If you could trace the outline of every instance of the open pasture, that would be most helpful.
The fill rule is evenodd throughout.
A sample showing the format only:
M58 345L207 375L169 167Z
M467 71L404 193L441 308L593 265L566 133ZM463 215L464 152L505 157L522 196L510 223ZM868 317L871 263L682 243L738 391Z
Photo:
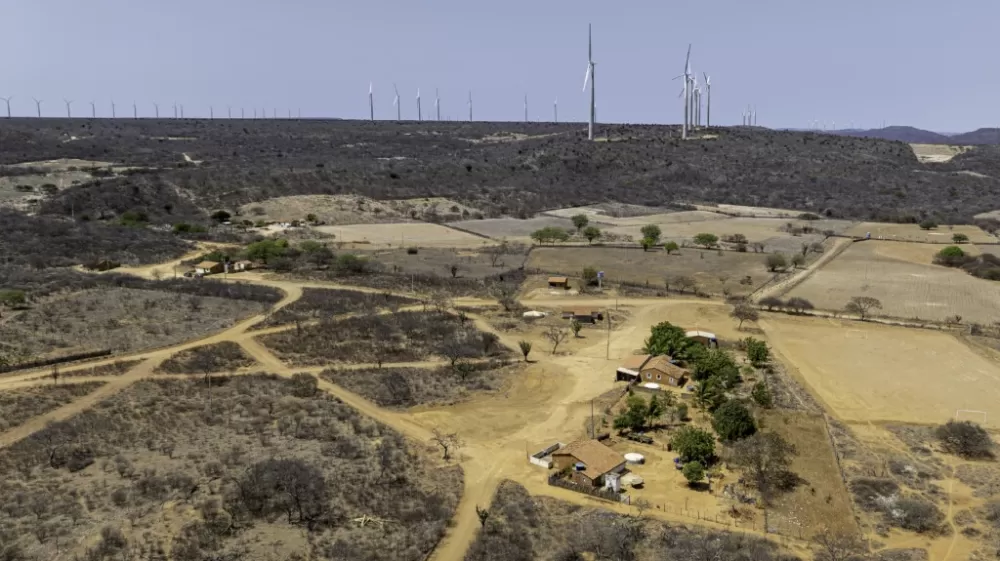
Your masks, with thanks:
M936 228L928 230L923 230L916 224L899 224L864 222L855 225L843 232L846 236L863 237L870 233L872 240L883 239L916 242L939 243L952 243L952 235L957 234L965 234L971 243L995 243L999 240L976 226L968 225L942 225Z
M503 218L463 221L453 223L456 227L498 240L504 239L511 241L531 243L530 234L538 230L547 227L557 227L572 231L576 230L570 219L547 216L542 216L529 219Z
M814 394L834 413L849 422L890 421L910 423L943 423L961 409L987 411L987 426L997 427L1000 419L1000 367L976 353L951 335L943 332L831 319L769 315L760 322L774 348L780 353L786 365L793 365Z
M940 321L960 314L964 322L991 323L1000 317L1000 284L973 277L960 270L930 264L933 256L941 246L869 241L856 243L783 296L806 298L818 308L826 310L842 310L851 298L857 296L869 296L879 299L883 307L876 314L900 318Z
M374 247L397 247L401 246L436 247L479 247L491 244L489 240L437 224L419 223L395 223L391 224L360 224L340 226L317 226L316 230L329 234L333 234L337 242L370 244Z

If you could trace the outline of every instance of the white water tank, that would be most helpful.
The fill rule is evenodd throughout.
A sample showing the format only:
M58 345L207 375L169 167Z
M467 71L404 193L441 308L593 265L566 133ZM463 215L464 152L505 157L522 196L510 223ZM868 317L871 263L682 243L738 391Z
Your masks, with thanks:
M637 453L625 453L624 457L627 463L632 464L644 464L644 455Z

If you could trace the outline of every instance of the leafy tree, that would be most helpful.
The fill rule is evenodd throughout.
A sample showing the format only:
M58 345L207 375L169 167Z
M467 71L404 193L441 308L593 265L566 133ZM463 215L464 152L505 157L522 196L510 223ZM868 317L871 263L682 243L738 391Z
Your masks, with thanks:
M758 406L765 408L771 408L773 405L773 397L767 385L763 380L755 384L751 392L751 397Z
M732 441L747 437L756 432L756 424L750 411L744 404L736 400L730 400L718 407L713 414L712 424L713 428L723 441Z
M583 214L579 214L572 216L571 220L579 233L584 227L585 227L589 224L589 220L587 216Z
M231 214L224 210L218 210L211 214L211 218L216 221L221 223L230 220Z
M307 240L299 244L298 249L304 255L306 259L312 263L318 268L328 265L333 260L334 256L333 252L324 244L313 240Z
M720 387L718 380L714 378L711 378L697 382L693 396L696 405L704 411L713 412L726 401L726 397L723 391Z
M937 264L952 267L958 267L964 264L967 260L965 251L961 248L957 246L947 246L938 252L934 259L934 263Z
M119 220L120 224L124 226L128 226L132 227L141 226L148 223L149 219L147 214L143 211L129 210L122 214Z
M637 431L642 429L646 424L648 410L648 406L645 400L639 395L630 395L626 401L626 407L614 420L614 428L618 430L628 430Z
M689 486L692 486L703 481L705 477L705 470L703 465L698 461L692 461L684 464L682 469L682 473L689 484Z
M970 240L966 234L958 233L954 233L951 240L955 243L966 243Z
M882 303L877 299L873 297L863 296L852 297L845 307L846 312L856 314L863 321L868 317L873 310L882 310Z
M644 239L651 239L653 244L658 243L659 240L662 234L661 230L659 226L654 224L650 224L642 227L640 231Z
M755 368L759 368L767 364L770 359L770 351L765 342L756 339L752 337L748 337L743 341L746 348L747 356L751 363Z
M585 285L594 285L598 284L598 272L596 268L588 266L584 268L581 275L581 279Z
M574 337L579 338L579 334L583 326L581 322L575 319L573 319L570 324L570 328L574 335Z
M531 233L531 238L540 243L563 242L567 241L569 238L569 233L564 229L552 226L548 226Z
M593 243L594 240L601 237L601 230L595 226L587 226L583 231L584 236L588 241L588 243Z
M798 297L793 297L783 304L798 313L814 309L814 305L809 300ZM760 302L763 303L764 299ZM779 301L778 300L780 306L780 299Z
M313 223L317 221L317 217L314 213L310 213L306 215L306 221L309 222Z
M748 302L742 301L735 305L730 315L732 317L739 321L738 329L742 329L743 322L748 320L755 322L759 319L759 314L756 308Z
M694 359L704 351L703 347L695 341L687 337L684 330L668 322L662 322L652 327L650 337L645 340L643 352L653 355L667 355L676 360L686 361Z
M249 244L246 249L246 257L251 260L257 261L258 260L266 263L277 258L285 256L289 250L289 244L287 240L281 239L267 239Z
M786 304L781 299L771 296L762 298L758 301L759 305L766 307L768 311L772 311L776 307L782 307Z
M735 442L732 447L732 458L734 463L741 467L745 478L756 486L765 505L770 504L775 492L788 478L788 469L791 463L791 456L795 454L795 448L776 433L770 432L759 432L751 436Z
M647 251L654 246L656 242L653 238L645 237L640 242L641 248L642 246L643 251Z
M693 240L696 245L699 245L709 249L716 246L719 240L718 236L714 234L708 233L699 233L694 236Z
M959 421L951 420L935 429L935 435L941 442L944 449L949 452L967 458L992 458L994 444L988 432L977 424L967 421Z
M518 346L523 355L525 362L527 362L529 353L531 352L533 346L531 342L526 340L522 340L518 342Z
M664 248L667 253L670 254L674 252L679 250L679 245L673 241L669 241L664 244Z
M368 263L366 259L353 254L343 254L336 258L336 265L339 270L356 274L366 272Z
M697 381L707 380L711 378L724 388L733 387L739 380L739 367L732 355L727 350L715 348L703 351L693 362L692 373L692 378Z
M786 258L782 253L773 253L766 256L765 263L768 271L773 272L786 269L788 265Z
M919 227L924 230L928 230L936 228L938 226L937 222L932 219L925 219L919 223Z
M686 426L676 432L671 439L670 444L684 462L698 462L704 465L709 465L715 457L715 438L710 432L696 427Z
M665 401L654 394L651 397L648 403L645 414L647 425L652 425L653 422L663 416L666 410L667 405L666 405Z

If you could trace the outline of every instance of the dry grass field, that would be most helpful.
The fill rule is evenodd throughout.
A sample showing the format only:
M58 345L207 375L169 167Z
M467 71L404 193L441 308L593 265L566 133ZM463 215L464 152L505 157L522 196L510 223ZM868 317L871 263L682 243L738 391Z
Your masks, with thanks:
M429 219L433 216L453 220L472 217L478 210L444 198L436 197L419 199L377 200L358 195L297 195L267 199L263 201L242 205L241 214L249 219L280 222L303 221L311 213L319 221L332 225L365 224L415 219Z
M418 222L411 223L361 224L338 226L317 226L315 230L328 234L334 234L336 242L370 244L375 248L388 247L452 247L477 248L493 244L489 240L440 225Z
M976 226L968 225L943 225L930 230L923 230L916 224L895 224L864 222L855 225L844 231L845 236L863 237L870 233L873 240L883 239L933 243L952 243L952 235L957 234L965 234L971 243L995 243L999 240Z
M614 219L636 216L643 216L664 213L664 208L611 202L610 202L606 202L587 206L558 209L544 212L543 214L567 219L580 214L586 215L592 222L613 223Z
M773 218L795 218L804 213L804 211L798 210L771 208L728 204L720 204L716 205L694 205L698 210L721 213L729 215L736 215L752 217Z
M853 321L774 315L769 315L759 323L785 364L798 373L814 394L837 415L847 421L866 422L943 423L961 409L987 411L989 427L1000 427L1000 366L978 354L950 334L937 331L905 328Z
M503 218L455 222L455 226L498 240L507 239L505 240L531 244L530 234L544 227L556 227L576 231L570 219L546 216L527 219Z
M645 252L640 249L624 249L593 247L572 247L550 248L536 248L529 257L526 267L553 273L561 273L578 277L585 267L594 267L605 272L605 278L611 283L616 283L620 280L633 283L647 283L653 287L663 288L665 279L686 276L693 278L701 291L719 294L725 286L735 294L746 293L773 277L765 268L763 254L743 253L728 251L703 250L690 248L668 255L663 251L653 251ZM750 275L753 285L740 285L739 280Z
M476 279L492 276L507 270L519 267L524 263L527 247L510 244L506 253L497 257L495 267L488 252L454 248L420 248L417 254L411 254L403 249L395 249L370 252L359 252L359 255L370 256L372 261L381 265L384 270L447 277L451 277L451 266L458 265L457 278ZM495 243L490 246L500 248Z
M809 300L818 308L826 310L842 310L851 298L857 296L870 296L880 300L884 308L876 314L898 318L943 321L956 315L962 315L963 321L990 324L1000 316L1000 287L995 282L977 278L959 270L931 264L931 258L942 246L869 241L855 243L786 294L785 297L800 297Z
M955 156L972 148L972 146L944 145L933 144L909 144L918 160L923 163L940 163L949 161Z

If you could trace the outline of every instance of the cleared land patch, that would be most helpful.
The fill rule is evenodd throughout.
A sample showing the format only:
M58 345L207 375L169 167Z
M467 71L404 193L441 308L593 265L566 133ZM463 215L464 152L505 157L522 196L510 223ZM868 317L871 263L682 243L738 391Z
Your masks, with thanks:
M1000 286L995 282L977 278L959 270L930 264L933 254L943 246L870 241L855 243L784 296L809 299L817 308L828 310L842 310L851 298L857 296L869 296L879 299L883 307L876 314L900 318L941 321L960 314L964 322L991 323L1000 317Z
M916 242L941 243L951 244L953 234L965 234L971 243L995 243L999 240L977 226L967 225L944 225L928 230L921 229L918 224L897 224L864 222L855 225L844 231L845 235L857 237L865 237L869 232L873 240L883 239Z
M31 559L113 558L119 556L100 552L167 549L173 559L290 559L302 554L314 559L424 560L441 537L456 507L463 479L459 468L435 465L412 448L399 434L316 389L316 379L302 374L291 379L263 375L216 379L210 394L200 380L144 380L70 419L50 426L0 452L0 495L25 498L0 510L0 530ZM364 525L350 522L362 515L389 522Z
M528 219L504 218L464 221L454 223L454 226L497 240L505 240L531 243L530 234L545 227L556 227L573 231L577 230L570 219L548 216L541 216Z
M918 160L922 163L940 163L949 161L955 156L971 149L973 146L946 145L931 144L909 144Z
M397 223L393 224L361 224L338 226L316 226L316 230L336 236L334 241L348 243L367 243L375 246L410 247L481 247L492 243L480 237L436 224L418 223Z
M961 408L988 412L987 426L1000 427L1000 367L971 350L951 335L937 331L901 328L863 322L771 315L759 321L774 347L782 354L786 364L793 365L815 394L840 417L848 421L894 421L912 423L944 423Z
M256 329L307 321L348 313L376 310L386 308L397 308L404 305L415 304L416 300L392 295L388 293L380 294L347 290L331 289L303 288L301 297L291 304L269 314L265 320L252 327Z
M29 419L49 412L95 390L103 384L102 382L88 382L88 383L41 386L0 392L0 432L8 430L21 424Z
M194 348L179 352L164 362L155 371L159 373L174 374L206 374L222 372L230 372L255 365L256 361L245 353L240 345L231 341L224 341L219 343Z

